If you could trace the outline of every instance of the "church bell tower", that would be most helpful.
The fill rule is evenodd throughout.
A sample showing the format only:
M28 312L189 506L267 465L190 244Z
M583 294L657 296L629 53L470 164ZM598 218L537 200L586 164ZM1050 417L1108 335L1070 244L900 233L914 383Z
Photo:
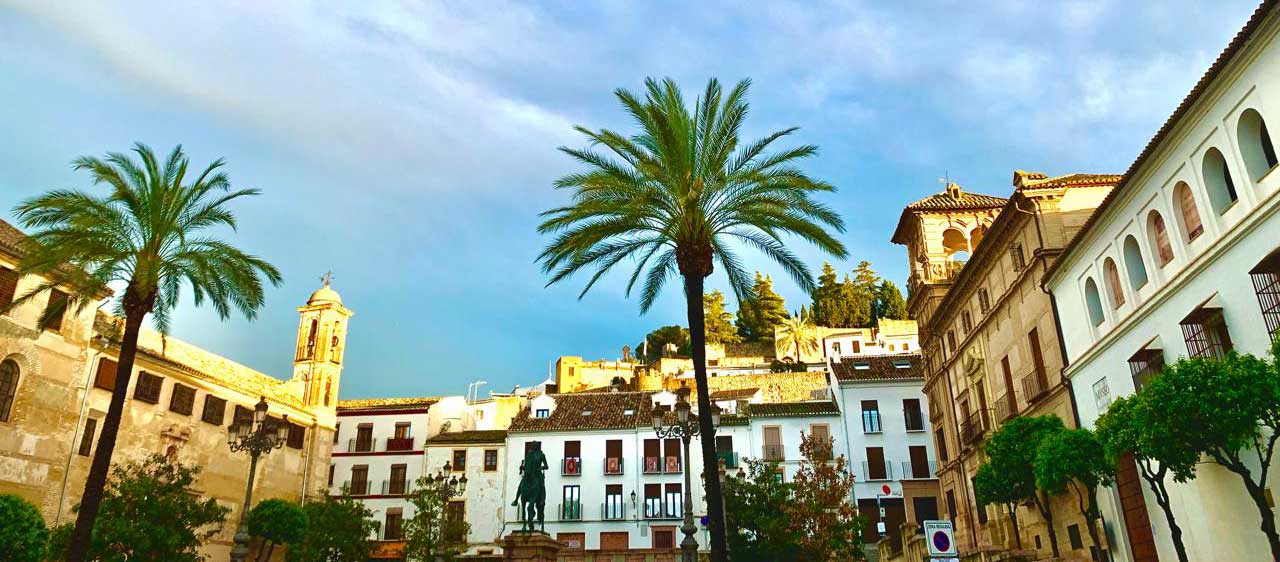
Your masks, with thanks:
M302 403L318 413L325 412L331 415L335 412L343 363L348 322L353 312L343 306L340 295L331 288L332 275L326 274L322 279L323 285L310 296L306 305L297 308L300 316L291 383L300 389Z

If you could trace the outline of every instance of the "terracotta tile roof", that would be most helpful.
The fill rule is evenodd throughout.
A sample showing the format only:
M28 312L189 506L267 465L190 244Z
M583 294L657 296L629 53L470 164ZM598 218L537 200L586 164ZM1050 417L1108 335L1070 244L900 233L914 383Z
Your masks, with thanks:
M1017 171L1014 178L1014 185L1023 190L1071 187L1104 186L1114 185L1123 177L1117 174L1100 174L1074 173L1050 178L1042 173L1032 173ZM1018 182L1020 173L1022 181Z
M715 401L746 399L752 397L760 390L757 386L750 388L746 388L726 390L714 391L710 393L710 400Z
M15 257L21 257L22 253L20 247L26 236L21 230L4 220L0 218L0 251Z
M746 415L750 418L785 417L826 416L840 416L840 410L834 401L809 401L807 402L771 403L753 404L748 404L746 408Z
M468 431L452 432L441 433L425 441L427 446L451 444L474 443L504 443L507 435L507 430L472 430Z
M406 409L428 407L440 401L441 397L400 397L396 398L384 398L339 400L337 407L338 411L358 409L395 409L402 408Z
M1255 10L1247 22L1219 55L1146 145L1118 182L1115 188L1107 195L1049 268L1042 278L1047 282L1063 264L1095 223L1104 215L1109 207L1128 187L1138 169L1142 167L1158 146L1163 143L1178 123L1198 101L1212 83L1260 28L1265 19L1280 5L1280 0L1263 0Z
M514 432L562 431L634 428L651 423L650 413L652 392L602 392L590 393L553 394L556 406L547 418L533 418L529 406L525 407L512 421L509 430ZM590 415L583 415L585 411L590 411ZM625 413L629 408L631 415Z
M921 355L917 353L881 355L870 355L858 357L847 357L838 362L832 361L831 367L837 379L841 382L904 380L923 379L924 375Z
M1007 200L1002 197L959 191L957 195L944 191L918 200L908 205L906 210L942 211L955 210L992 209L1003 207Z

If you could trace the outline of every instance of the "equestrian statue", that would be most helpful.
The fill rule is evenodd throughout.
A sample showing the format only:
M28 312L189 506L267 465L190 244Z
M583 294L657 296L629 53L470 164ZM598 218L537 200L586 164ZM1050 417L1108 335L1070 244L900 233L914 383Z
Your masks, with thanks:
M512 502L512 506L521 506L519 511L523 524L521 531L534 531L534 524L535 518L540 531L545 531L545 483L544 471L549 468L545 455L541 449L541 442L533 441L520 466L521 477L515 501Z

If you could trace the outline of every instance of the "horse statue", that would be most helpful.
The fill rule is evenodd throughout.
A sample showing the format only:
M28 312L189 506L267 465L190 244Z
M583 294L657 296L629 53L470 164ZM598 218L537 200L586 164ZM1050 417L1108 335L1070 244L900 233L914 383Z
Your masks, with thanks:
M521 477L515 501L512 502L512 506L520 506L519 512L523 521L522 531L534 531L534 521L536 520L540 530L545 530L545 494L544 471L549 468L545 455L541 450L541 443L535 440L526 454L520 466Z

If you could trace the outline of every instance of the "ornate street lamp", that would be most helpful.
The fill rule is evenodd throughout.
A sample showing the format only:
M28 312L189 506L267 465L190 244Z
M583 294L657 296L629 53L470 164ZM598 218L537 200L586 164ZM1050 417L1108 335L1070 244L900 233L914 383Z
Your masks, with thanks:
M237 531L234 537L234 545L230 555L231 562L243 562L248 555L250 539L247 526L247 517L252 501L252 495L258 461L260 456L284 445L288 438L289 430L287 414L282 421L274 424L267 424L267 414L268 406L265 397L261 397L254 409L252 420L245 422L234 422L228 429L227 443L232 452L245 452L250 455L251 461L247 482L244 502Z
M441 543L445 538L445 523L448 517L447 508L451 499L465 494L468 480L464 473L460 478L451 474L451 464L447 462L443 466L442 470L427 477L430 482L438 485L437 492L441 500L442 523L441 528ZM443 562L444 558L442 554L436 554L436 562Z
M685 536L680 545L682 552L682 562L696 562L698 545L696 538L697 528L693 521L691 491L691 479L689 457L691 439L701 433L697 419L691 419L691 406L688 400L690 391L686 386L677 390L677 401L674 407L676 415L676 424L664 427L665 411L656 405L652 413L652 422L654 431L658 438L679 438L683 443L684 503L684 513L681 531ZM721 409L713 403L710 414L713 426L719 427Z

